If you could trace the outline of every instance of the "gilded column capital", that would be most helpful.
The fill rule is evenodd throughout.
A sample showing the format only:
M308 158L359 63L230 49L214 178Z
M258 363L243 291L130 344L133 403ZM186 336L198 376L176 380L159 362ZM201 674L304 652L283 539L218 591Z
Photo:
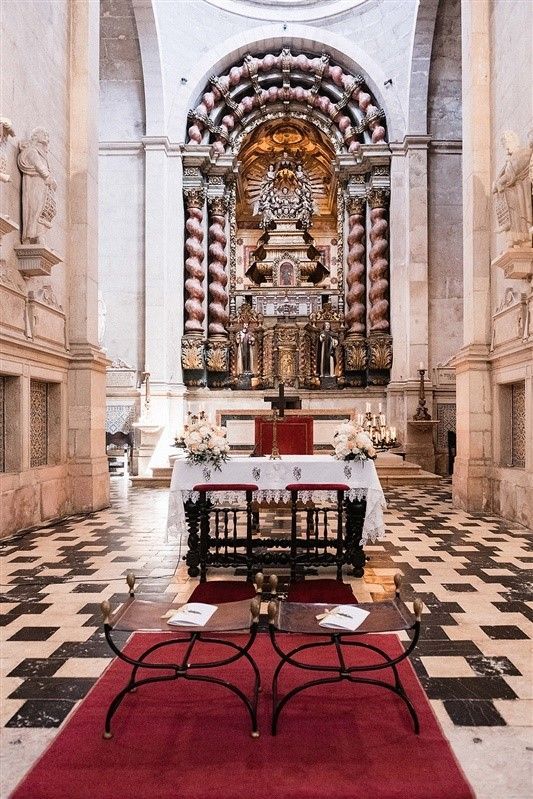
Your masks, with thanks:
M372 187L367 190L367 199L371 209L387 208L390 200L390 190L383 188Z
M198 187L194 188L189 188L184 190L184 194L186 202L187 209L198 208L202 208L204 204L205 198L205 189L202 187Z
M227 196L223 195L224 196L209 197L207 201L210 213L216 215L225 216L227 212L229 203Z
M365 195L361 196L347 196L347 211L349 215L356 214L364 214L367 199Z

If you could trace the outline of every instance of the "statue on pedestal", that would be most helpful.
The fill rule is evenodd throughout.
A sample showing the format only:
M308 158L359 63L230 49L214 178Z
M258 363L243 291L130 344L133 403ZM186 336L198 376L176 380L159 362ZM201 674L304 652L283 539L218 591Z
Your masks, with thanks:
M39 127L32 131L30 139L19 143L18 165L23 175L22 186L22 235L21 240L23 244L42 244L41 238L44 228L50 228L52 220L56 212L56 205L54 195L57 185L50 172L48 160L48 149L49 137L47 131Z
M249 329L248 323L244 322L240 331L236 333L237 351L237 375L240 376L246 373L254 373L254 354L255 338L253 334Z
M336 369L337 357L336 352L339 341L338 337L331 331L331 323L325 320L323 331L319 334L318 355L318 374L322 377L336 377Z
M521 146L517 135L512 131L506 131L502 136L501 140L507 152L507 158L493 185L493 193L495 197L497 217L500 231L506 232L509 247L520 246L532 246L532 228L533 224L532 199L531 162L533 151L533 131L529 132L527 146Z

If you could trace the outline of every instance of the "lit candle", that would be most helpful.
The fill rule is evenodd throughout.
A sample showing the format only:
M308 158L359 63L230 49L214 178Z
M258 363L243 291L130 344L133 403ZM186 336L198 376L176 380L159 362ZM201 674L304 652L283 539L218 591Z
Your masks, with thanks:
M370 402L366 402L366 413L370 413L371 409L371 404Z
M391 439L394 441L395 439L396 441L396 429L395 427L391 427L390 430Z
M378 404L378 411L380 415L382 412L382 404L380 401Z
M419 370L422 371L424 370L424 365L422 361L419 364Z
M386 423L385 416L384 414L380 414L380 423L382 427L384 427Z

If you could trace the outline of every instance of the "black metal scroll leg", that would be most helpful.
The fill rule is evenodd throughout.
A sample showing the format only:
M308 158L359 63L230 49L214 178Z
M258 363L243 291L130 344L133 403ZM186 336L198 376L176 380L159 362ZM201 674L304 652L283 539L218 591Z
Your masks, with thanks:
M253 514L251 505L252 501L252 491L246 491L246 571L247 581L250 582L253 580L253 552L252 547L253 525Z
M297 503L298 495L297 491L291 491L291 534L290 557L290 578L292 583L296 578L296 558L297 550L296 546L297 536Z
M189 576L196 577L199 575L200 571L198 567L200 562L200 541L199 536L200 504L192 500L188 500L184 502L184 507L188 529L188 551L185 557Z
M344 561L353 566L353 576L358 577L364 577L364 572L365 556L361 542L365 515L366 511L366 500L347 500L346 505L346 535Z
M206 492L201 491L200 494L199 507L200 505L200 548L199 552L200 570L200 583L206 582L207 566L207 558L209 543L210 522L209 517L209 504Z

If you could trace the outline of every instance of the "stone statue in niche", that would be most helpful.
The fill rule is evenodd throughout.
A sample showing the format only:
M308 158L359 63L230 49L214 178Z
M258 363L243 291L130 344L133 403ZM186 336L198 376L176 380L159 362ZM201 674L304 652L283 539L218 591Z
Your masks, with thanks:
M236 337L237 347L237 375L241 375L254 372L254 354L255 338L249 327L248 323L244 322L241 329L237 333Z
M532 209L532 191L531 168L533 149L533 131L529 131L527 146L521 146L517 135L512 131L506 131L502 136L501 140L507 152L507 158L494 183L493 187L499 231L505 231L509 247L531 246L532 240L533 214Z
M56 212L56 206L54 194L57 184L50 172L48 157L48 149L49 137L47 131L39 127L32 131L30 139L19 143L18 165L23 175L22 186L22 235L21 239L23 244L42 244L43 229L50 228Z
M322 377L334 377L336 374L336 350L339 343L338 337L332 331L330 321L325 321L323 331L319 334L318 357L318 374Z

